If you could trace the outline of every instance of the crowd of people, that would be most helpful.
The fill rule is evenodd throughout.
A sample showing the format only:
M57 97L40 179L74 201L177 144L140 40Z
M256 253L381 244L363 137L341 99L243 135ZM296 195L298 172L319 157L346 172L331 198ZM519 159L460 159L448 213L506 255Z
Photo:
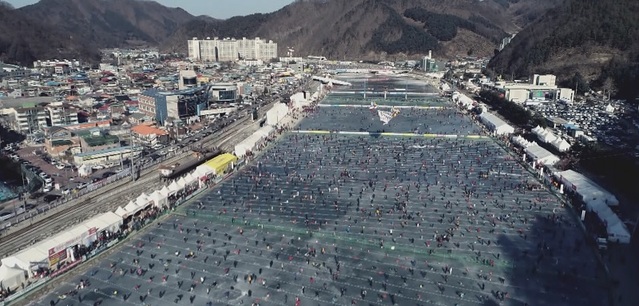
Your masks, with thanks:
M207 305L427 305L431 304L472 305L493 303L508 305L551 305L598 304L602 300L594 256L585 246L582 235L559 201L546 191L530 188L531 175L490 140L406 137L367 137L324 134L285 133L276 143L264 149L268 151L194 203L130 242L123 249L82 276L83 281L90 279L93 289L80 290L76 300L88 303L114 305L136 301L148 305L180 304ZM416 110L408 110L387 125L408 133L418 128L432 127L445 134L473 130L455 110ZM373 121L357 122L358 114L364 117L368 109L341 108L309 107L301 112L310 116L299 129L354 130L372 128Z
M305 120L299 124L298 129L303 130L361 131L374 132L437 134L465 135L478 134L480 129L454 108L449 106L441 108L407 108L399 109L399 114L392 120L392 124L384 125L380 120L377 114L377 109L370 109L366 107L320 107Z

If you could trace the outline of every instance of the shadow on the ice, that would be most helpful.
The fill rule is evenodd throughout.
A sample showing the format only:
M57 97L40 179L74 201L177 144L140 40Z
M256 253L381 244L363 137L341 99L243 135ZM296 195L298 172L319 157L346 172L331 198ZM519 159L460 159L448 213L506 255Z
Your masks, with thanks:
M529 230L518 230L513 234L499 234L497 241L500 255L492 254L492 258L497 261L497 256L503 258L505 265L504 278L499 278L500 286L486 290L490 295L490 300L486 301L484 305L493 305L504 304L521 306L530 305L577 305L581 304L600 305L606 305L606 293L601 283L596 280L603 277L603 272L599 266L595 264L593 251L585 244L585 240L582 234L572 227L566 228L567 224L563 222L558 222L553 214L548 216L538 215L535 220L531 220L532 224Z

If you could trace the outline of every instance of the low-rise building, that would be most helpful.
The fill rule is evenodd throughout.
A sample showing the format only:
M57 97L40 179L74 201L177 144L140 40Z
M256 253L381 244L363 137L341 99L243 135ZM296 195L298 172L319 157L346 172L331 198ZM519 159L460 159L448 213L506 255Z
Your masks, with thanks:
M134 143L141 145L145 145L152 146L159 143L168 143L169 139L169 133L165 130L160 129L154 126L142 124L140 124L131 128L131 133L133 138Z
M82 131L77 133L81 144L82 153L86 153L106 150L120 147L120 141L119 137L113 135L105 134L102 130L98 128L94 128L87 131Z
M215 83L210 85L209 90L210 97L213 102L224 103L231 103L235 102L238 98L238 88L236 84L228 83Z
M79 146L77 142L77 138L72 135L71 131L65 128L57 126L46 128L45 135L45 147L48 154L52 156L58 156L62 155L70 149Z
M122 161L138 157L142 151L142 147L136 146L125 146L89 152L85 152L74 155L74 164L79 167L83 165L90 166L114 166L120 164Z

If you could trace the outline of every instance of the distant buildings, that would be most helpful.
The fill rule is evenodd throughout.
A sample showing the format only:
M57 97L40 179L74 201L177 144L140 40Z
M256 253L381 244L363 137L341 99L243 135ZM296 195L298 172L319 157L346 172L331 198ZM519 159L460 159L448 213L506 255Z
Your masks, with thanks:
M21 107L9 108L8 113L13 115L13 129L21 133L29 134L43 130L48 127L78 124L78 118L77 109L61 102L55 102L45 106Z
M184 90L190 88L197 87L198 84L197 79L198 76L196 72L192 70L180 70L179 74L178 87L179 90Z
M573 102L574 98L574 90L567 88L558 88L555 82L557 77L553 75L538 75L536 74L532 76L530 83L497 83L493 85L489 85L487 86L502 93L503 93L505 99L513 102L532 104L548 101L557 100L569 103Z
M422 60L421 65L422 69L426 72L435 72L439 71L439 67L436 61L432 57L432 52L430 49L427 57L426 55Z
M177 91L163 91L156 89L150 89L140 94L138 99L139 105L139 111L148 116L154 118L159 125L164 125L167 118L180 119L198 115L200 111L208 108L209 94L206 87L199 87Z
M59 60L55 59L53 60L47 60L43 61L39 60L33 62L33 67L36 68L55 68L53 67L64 65L71 68L77 68L81 67L81 62L75 59L69 60L63 59L65 60Z
M217 62L224 61L235 61L243 59L258 60L268 61L277 57L277 44L272 41L266 41L259 38L251 39L242 38L241 40L227 38L223 39L213 38L199 39L195 37L191 40L188 40L188 55L189 59L197 61L213 61Z

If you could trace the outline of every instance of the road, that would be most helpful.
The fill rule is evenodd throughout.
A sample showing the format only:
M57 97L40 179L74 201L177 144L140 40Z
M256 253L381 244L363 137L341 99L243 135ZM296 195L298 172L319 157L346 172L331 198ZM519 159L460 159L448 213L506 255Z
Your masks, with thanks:
M158 165L142 171L139 179L133 183L129 180L125 179L104 187L53 209L28 220L15 225L8 229L0 239L0 250L2 250L2 256L7 256L59 232L61 230L82 222L95 215L103 212L115 210L119 206L123 206L143 192L156 189L162 186L157 170ZM249 115L230 124L220 131L208 136L200 141L203 147L233 148L235 144L243 140L259 128L258 123L251 123ZM186 152L169 159L165 163L176 163L190 154ZM260 108L258 114L261 119L274 103L272 102Z

